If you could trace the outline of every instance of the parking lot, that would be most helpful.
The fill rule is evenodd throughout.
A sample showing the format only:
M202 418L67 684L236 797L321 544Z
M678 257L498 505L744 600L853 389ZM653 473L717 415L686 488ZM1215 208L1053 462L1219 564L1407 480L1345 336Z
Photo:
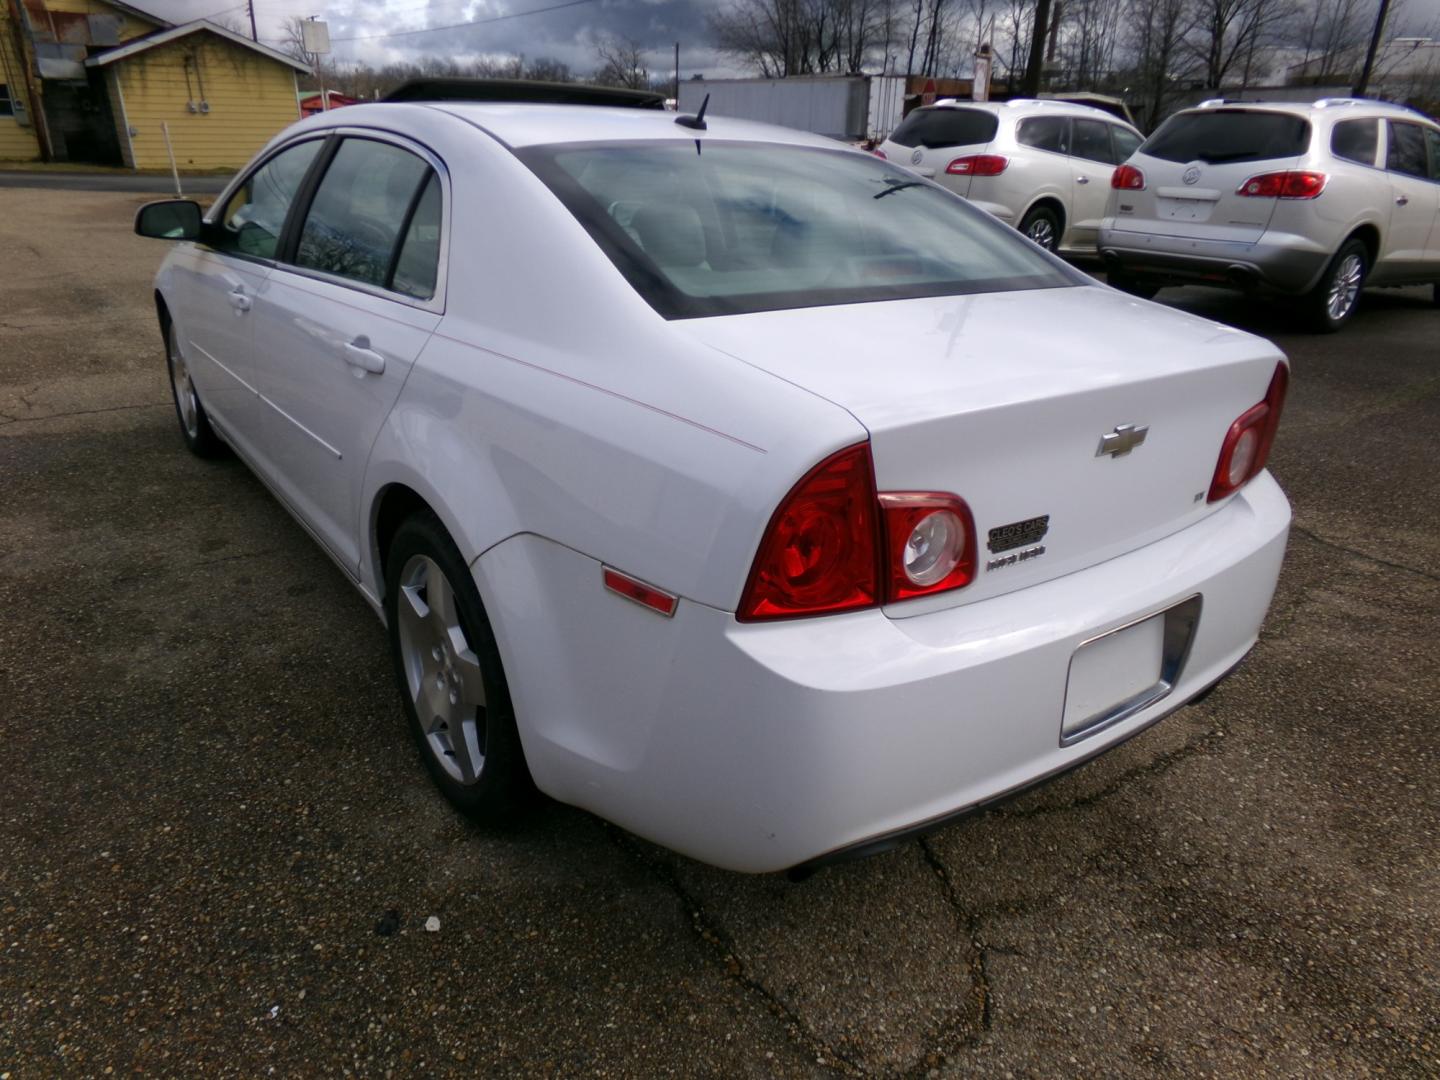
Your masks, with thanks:
M526 825L501 834L469 828L429 785L407 734L379 622L318 548L239 462L204 463L184 452L169 396L149 285L164 246L130 235L139 195L16 187L0 194L0 761L0 1076L163 1074L930 1075L1435 1075L1440 1069L1440 318L1425 289L1371 294L1345 333L1310 337L1283 306L1205 290L1166 290L1163 301L1273 337L1293 358L1295 379L1271 466L1295 505L1290 551L1265 634L1244 668L1207 698L1087 767L1029 795L872 860L829 869L803 884L717 872L646 844L582 812L549 803Z

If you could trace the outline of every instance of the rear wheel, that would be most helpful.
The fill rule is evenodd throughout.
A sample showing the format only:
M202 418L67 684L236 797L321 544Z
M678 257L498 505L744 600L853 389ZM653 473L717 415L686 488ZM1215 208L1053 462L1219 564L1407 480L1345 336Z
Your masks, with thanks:
M385 609L393 661L412 733L428 773L450 802L466 815L491 824L509 819L532 790L498 649L475 583L460 553L438 520L428 510L408 518L397 530L387 559Z
M1363 243L1352 238L1343 245L1328 265L1319 282L1306 298L1310 323L1316 332L1327 333L1336 332L1354 316L1368 271L1368 253Z
M191 376L187 361L180 349L178 332L172 320L166 330L167 364L173 399L182 435L188 448L198 456L208 458L219 456L225 452L225 446L211 426Z
M1046 250L1053 252L1057 250L1060 237L1060 220L1058 214L1052 209L1046 206L1038 206L1033 208L1025 215L1020 224L1019 230L1030 239Z

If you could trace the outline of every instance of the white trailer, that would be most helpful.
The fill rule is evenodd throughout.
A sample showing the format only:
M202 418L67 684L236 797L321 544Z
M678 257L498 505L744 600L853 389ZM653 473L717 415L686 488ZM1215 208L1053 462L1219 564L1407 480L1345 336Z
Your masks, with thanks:
M882 140L899 124L903 111L906 78L897 76L839 75L738 79L693 79L679 84L678 111L693 114L709 94L708 114L760 121L802 130L846 141Z

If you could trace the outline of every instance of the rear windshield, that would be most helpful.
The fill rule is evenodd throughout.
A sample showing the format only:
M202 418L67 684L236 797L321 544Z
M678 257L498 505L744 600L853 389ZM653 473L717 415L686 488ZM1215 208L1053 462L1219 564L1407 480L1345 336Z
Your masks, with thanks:
M961 199L871 155L782 145L686 141L536 146L519 151L519 157L552 189L642 296L665 318L682 318L906 298L1056 287L1083 283L1084 279Z
M1300 156L1306 151L1310 138L1310 123L1302 117L1272 112L1219 109L1176 114L1144 143L1140 152L1149 156L1178 163L1201 161L1213 164L1256 161Z
M987 143L993 139L998 127L998 118L993 114L983 110L948 107L916 109L908 115L890 137L891 141L907 147L922 146L926 148L961 146Z

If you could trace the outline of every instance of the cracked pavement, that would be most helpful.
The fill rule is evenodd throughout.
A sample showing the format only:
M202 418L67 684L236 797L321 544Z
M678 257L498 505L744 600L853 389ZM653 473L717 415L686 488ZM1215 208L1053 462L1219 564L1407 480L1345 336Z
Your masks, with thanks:
M1074 774L883 856L826 870L804 884L727 874L668 853L574 809L543 803L532 820L502 833L470 828L433 793L408 741L379 623L319 550L240 464L190 458L176 433L149 291L162 246L129 235L138 194L10 189L0 219L0 493L0 1075L466 1074L788 1076L1432 1076L1440 1072L1440 528L1440 315L1421 289L1369 294L1351 329L1326 339L1300 334L1284 307L1205 290L1167 290L1160 299L1276 338L1294 360L1295 381L1271 465L1296 506L1296 529L1265 635L1245 666L1211 695Z

